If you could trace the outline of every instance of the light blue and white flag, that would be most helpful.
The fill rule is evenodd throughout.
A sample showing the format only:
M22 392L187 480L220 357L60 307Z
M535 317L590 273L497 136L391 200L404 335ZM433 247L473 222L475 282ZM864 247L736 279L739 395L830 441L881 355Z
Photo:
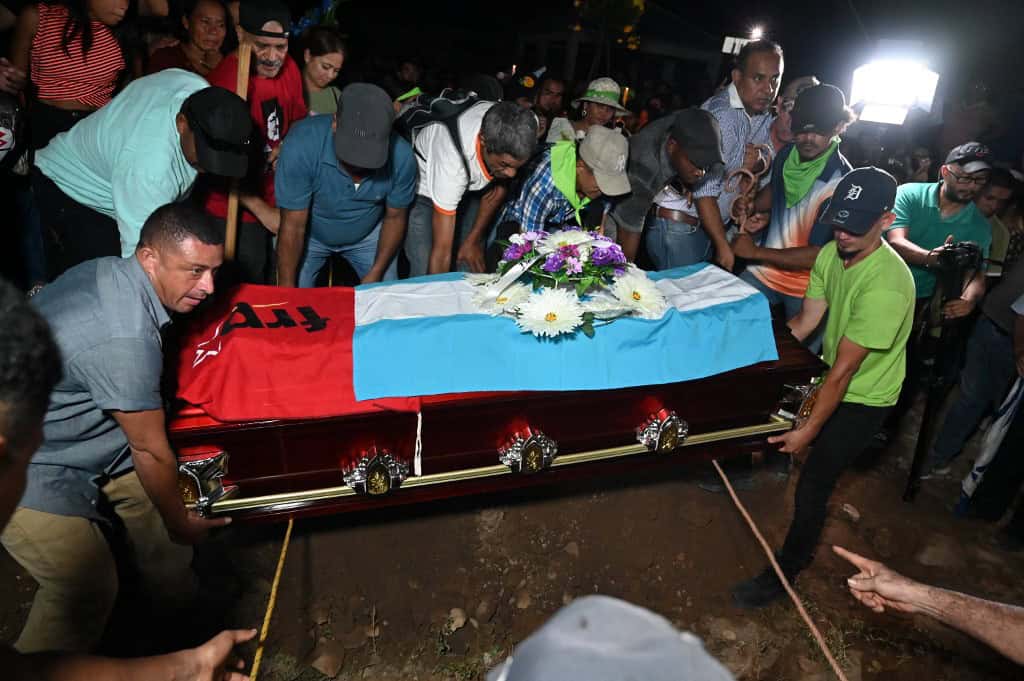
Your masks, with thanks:
M353 338L353 382L356 399L487 391L563 391L608 389L694 380L778 358L767 299L753 287L717 267L705 263L649 274L670 305L661 319L622 318L597 328L593 339L580 332L571 337L543 340L521 331L513 319L481 313L473 301L475 288L460 272L357 287L355 295L355 328Z

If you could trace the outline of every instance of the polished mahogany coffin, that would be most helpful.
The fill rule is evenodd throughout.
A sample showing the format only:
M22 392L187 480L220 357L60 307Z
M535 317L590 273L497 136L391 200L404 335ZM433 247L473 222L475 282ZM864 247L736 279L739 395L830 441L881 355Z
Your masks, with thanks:
M812 379L821 373L822 363L780 327L775 332L779 358L700 380L603 391L464 394L424 397L420 413L380 411L334 418L223 423L185 404L170 422L171 440L179 454L179 486L186 502L206 514L250 520L334 513L531 486L587 476L620 475L737 455L764 448L767 436L790 428Z

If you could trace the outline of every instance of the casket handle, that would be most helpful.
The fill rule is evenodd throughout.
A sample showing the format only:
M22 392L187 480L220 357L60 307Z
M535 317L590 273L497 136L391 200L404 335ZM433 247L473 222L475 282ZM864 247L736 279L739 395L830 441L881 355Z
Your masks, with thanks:
M645 446L649 452L670 453L684 444L689 433L688 423L680 418L676 412L663 408L650 416L636 429L638 442Z

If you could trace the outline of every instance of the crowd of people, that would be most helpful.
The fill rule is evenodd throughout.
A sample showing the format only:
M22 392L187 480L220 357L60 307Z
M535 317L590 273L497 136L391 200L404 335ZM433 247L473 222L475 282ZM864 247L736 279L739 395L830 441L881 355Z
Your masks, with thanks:
M1024 377L1024 233L1019 162L1000 165L990 148L970 136L941 135L935 148L914 148L913 173L863 156L871 134L862 128L854 145L843 140L857 116L839 86L785 74L784 49L768 39L749 42L738 54L728 82L697 107L675 107L672 92L656 94L632 110L616 80L597 77L580 90L550 74L469 74L450 88L430 92L418 63L406 60L379 80L336 86L348 52L338 30L320 25L296 36L288 7L277 0L195 0L183 8L176 37L153 33L141 55L126 50L115 30L128 13L128 0L55 0L25 5L14 22L9 59L0 60L0 90L21 102L26 120L2 165L19 207L6 242L19 244L30 302L3 285L0 360L0 542L39 584L32 608L9 667L61 678L169 678L182 669L203 670L201 678L235 678L222 667L232 645L253 633L229 631L191 652L131 662L147 673L116 671L120 662L46 653L89 654L100 639L120 589L107 524L116 515L146 591L172 609L194 590L189 547L225 521L201 518L186 509L178 492L176 457L167 439L161 384L164 334L174 315L187 315L214 293L215 281L310 287L338 282L369 283L452 271L492 272L502 257L501 241L516 232L568 228L594 230L618 241L627 259L658 271L706 262L734 273L763 295L796 337L829 364L808 419L771 441L804 462L796 489L795 512L777 563L790 581L811 563L821 535L827 503L843 472L866 450L886 441L917 391L922 366L934 359L929 339L936 328L974 326L962 347L958 396L930 451L926 477L942 476L982 420L1000 405L1015 377ZM992 465L1000 471L975 494L975 514L996 521L1009 509L1024 477L1017 451L1024 442L1024 415L1021 410ZM850 587L869 608L909 607L890 587L895 573L853 554L843 554L862 571ZM1008 652L1021 637L1020 609L970 601L1001 618L998 627L961 624L948 608L938 616ZM732 591L739 607L762 607L785 594L770 568ZM1003 549L1024 549L1023 509L1000 536ZM519 662L507 664L500 678L536 678ZM967 241L980 256L971 267L953 257ZM615 612L617 604L591 603L582 606Z

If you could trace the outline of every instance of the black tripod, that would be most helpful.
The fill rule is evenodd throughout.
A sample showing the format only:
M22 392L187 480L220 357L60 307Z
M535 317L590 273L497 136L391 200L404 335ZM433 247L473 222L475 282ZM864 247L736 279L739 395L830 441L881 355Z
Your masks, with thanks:
M983 259L980 248L972 242L962 242L946 246L939 252L938 285L928 308L919 357L921 383L927 391L925 406L916 442L915 451L906 487L903 496L904 501L912 502L920 488L922 474L937 425L935 417L954 382L956 374L951 368L960 360L961 339L966 319L944 320L941 312L946 302L957 299L962 295L964 283L979 270Z

